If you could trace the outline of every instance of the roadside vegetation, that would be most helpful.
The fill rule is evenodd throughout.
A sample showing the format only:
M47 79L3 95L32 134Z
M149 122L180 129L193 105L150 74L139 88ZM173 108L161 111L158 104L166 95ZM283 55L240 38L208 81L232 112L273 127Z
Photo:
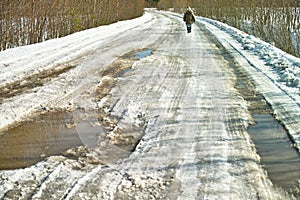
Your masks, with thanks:
M205 17L214 19L220 21L237 28L249 34L255 35L263 40L272 44L286 52L298 57L300 57L300 0L221 0L164 0L160 0L157 8L164 9L174 8L178 12L184 12L186 6L188 5L194 9L196 14Z
M46 40L65 36L75 32L115 22L121 20L131 19L142 15L145 6L148 1L134 0L0 0L0 51L10 48L41 42Z
M142 15L144 7L155 6L161 9L166 9L173 8L178 12L184 12L186 6L191 6L197 15L214 19L228 24L248 33L256 36L295 56L300 57L300 0L200 0L99 0L0 0L0 51L10 48L41 42L46 40L65 36L75 32L115 22L121 20L130 19Z

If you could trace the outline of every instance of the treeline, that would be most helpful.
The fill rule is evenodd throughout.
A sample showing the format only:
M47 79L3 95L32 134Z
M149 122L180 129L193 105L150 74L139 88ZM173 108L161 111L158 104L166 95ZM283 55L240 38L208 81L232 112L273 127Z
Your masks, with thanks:
M147 2L142 0L0 0L0 49L1 51L9 48L41 42L46 40L61 37L82 30L107 24L122 20L134 18L142 15L145 6Z
M182 8L184 8L188 5L194 8L197 15L210 18L221 21L260 38L265 41L273 44L283 50L298 57L300 56L300 0L222 0L160 0L158 6L162 9L175 8L176 11L182 12Z

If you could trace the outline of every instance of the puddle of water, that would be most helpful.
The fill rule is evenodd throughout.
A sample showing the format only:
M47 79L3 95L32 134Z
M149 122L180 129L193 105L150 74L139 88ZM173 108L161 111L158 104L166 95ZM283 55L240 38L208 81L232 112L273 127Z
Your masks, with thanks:
M88 111L90 112L77 110L73 112L73 117L76 124L76 130L79 137L85 147L92 148L96 147L98 144L99 137L104 134L104 131L99 123L99 122L97 118L97 113L93 111Z
M72 123L74 114L65 112L54 112L41 115L38 118L31 121L24 122L18 126L1 133L0 138L0 169L13 169L27 167L32 165L42 160L46 157L52 155L61 155L66 150L83 144L92 146L96 144L95 136L89 134L92 129L89 121L82 121L79 126L74 126ZM80 134L78 134L78 127L80 130Z
M287 190L291 188L295 187L296 183L300 180L300 156L294 147L291 146L291 143L285 131L281 125L269 114L256 114L253 116L257 123L257 124L248 128L248 131L252 138L254 142L259 155L261 156L263 165L267 171L270 178L274 184L279 186Z
M145 50L135 53L132 57L132 58L137 59L141 59L146 57L152 54L152 49L145 49Z
M125 69L121 70L114 75L117 77L121 77L125 75L127 73L132 71L132 68L123 68Z
M262 95L256 92L255 87L247 76L236 68L233 68L237 78L235 87L249 104L249 110L252 114L257 124L249 127L248 132L250 135L261 158L261 161L270 178L274 184L293 194L295 196L300 197L300 195L297 184L300 179L300 155L295 148L291 146L290 140L284 128L271 115L272 111L271 107L267 104Z

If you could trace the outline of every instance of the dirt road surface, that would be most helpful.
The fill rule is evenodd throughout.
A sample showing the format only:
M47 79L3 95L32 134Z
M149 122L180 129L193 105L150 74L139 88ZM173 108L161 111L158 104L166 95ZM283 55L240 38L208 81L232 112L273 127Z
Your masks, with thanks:
M0 171L0 199L188 199L291 199L285 193L274 187L264 171L255 148L246 129L252 121L247 102L235 88L236 78L232 66L237 65L231 58L236 52L227 52L202 23L193 24L192 33L187 34L181 18L170 14L148 11L148 18L130 27L126 31L108 36L98 43L95 37L90 49L81 54L74 52L72 59L61 60L58 66L53 66L54 73L26 78L26 82L40 81L40 85L32 88L15 86L15 93L2 95L2 107L6 106L7 124L26 118L42 111L51 113L58 109L73 112L72 125L85 145L83 129L80 125L81 121L87 118L94 123L90 130L97 135L97 145L92 147L74 147L60 156L51 156L32 166L22 169ZM11 117L7 108L16 109L16 117ZM18 115L18 110L22 109L23 104L28 112ZM18 80L11 84L17 84L25 80ZM83 42L84 48L90 47ZM28 95L32 101L28 102Z

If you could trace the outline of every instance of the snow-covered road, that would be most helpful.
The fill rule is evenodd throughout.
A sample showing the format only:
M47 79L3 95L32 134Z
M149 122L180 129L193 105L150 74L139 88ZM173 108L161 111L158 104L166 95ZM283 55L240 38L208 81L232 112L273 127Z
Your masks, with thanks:
M298 146L300 146L299 87L297 83L299 59L287 56L285 62L293 63L288 74L292 77L287 84L283 78L283 73L268 69L273 67L265 64L255 53L257 40L246 37L240 42L235 38L244 35L210 20L198 18L191 34L187 34L180 15L149 10L143 17L77 33L67 37L35 45L8 50L0 53L0 86L2 93L0 101L0 129L5 129L16 122L44 110L48 112L60 108L71 110L75 113L74 126L79 126L82 112L99 120L99 133L106 132L99 138L97 147L88 149L80 147L67 151L73 156L52 156L33 166L23 169L0 171L0 199L171 199L293 199L274 186L264 171L247 130L248 125L253 122L246 102L235 88L236 76L232 68L233 62L241 67L255 82L257 92L262 93L274 109L274 112L290 132ZM135 52L142 52L150 49L151 55L134 59ZM279 51L269 48L272 53L276 52L276 59L281 60ZM41 84L37 87L30 87L37 79ZM76 129L81 138L81 128Z

